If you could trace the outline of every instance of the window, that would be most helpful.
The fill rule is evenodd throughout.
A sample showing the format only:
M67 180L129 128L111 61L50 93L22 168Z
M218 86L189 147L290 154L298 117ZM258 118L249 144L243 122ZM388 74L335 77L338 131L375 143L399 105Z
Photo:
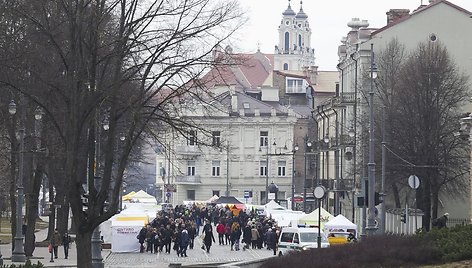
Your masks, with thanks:
M303 35L299 34L298 43L299 47L303 46L302 45L302 36ZM298 26L301 27L301 25Z
M189 130L188 145L193 146L197 145L197 132L195 130L191 130L190 132Z
M212 146L214 146L219 147L221 143L221 132L219 131L212 131Z
M288 63L284 63L283 68L283 70L288 70L289 68L288 67Z
M288 52L290 48L290 37L289 39L290 35L289 32L285 32L284 48L285 52L285 53L289 53Z
M218 190L213 190L212 192L212 196L216 196L215 195L219 197L220 195L220 191Z
M260 134L260 146L263 147L268 146L268 139L269 139L268 135L268 131L261 131Z
M306 93L306 89L304 87L304 83L303 79L291 78L287 78L286 81L286 93Z
M243 108L245 109L249 109L250 108L250 104L246 102L244 103L243 104Z
M216 177L219 176L220 176L220 161L212 161L212 176Z
M283 232L281 236L281 237L280 241L282 242L286 242L291 243L293 238L294 234L293 232L285 232L285 233Z
M194 201L195 199L195 190L187 190L187 200Z
M278 176L286 176L286 161L278 161Z
M268 172L267 167L268 169L267 165L267 161L260 161L260 176L267 176L268 173L266 172Z
M196 161L187 161L187 176L195 176L196 171L195 162Z

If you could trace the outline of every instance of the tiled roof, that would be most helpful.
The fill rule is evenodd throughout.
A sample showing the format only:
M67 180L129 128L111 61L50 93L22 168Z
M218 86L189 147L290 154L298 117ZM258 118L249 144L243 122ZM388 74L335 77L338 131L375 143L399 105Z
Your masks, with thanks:
M269 76L272 69L274 57L270 54L263 54L259 52L253 54L239 54L235 55L240 63L240 64L228 66L218 66L210 70L201 80L208 88L218 85L232 85L240 89L255 89L262 86Z
M467 10L452 3L446 0L438 0L426 6L421 6L410 14L403 17L379 29L372 32L372 36L382 32L387 29L391 28L391 27L409 19L411 17L422 12L431 8L432 7L442 3L446 4L458 10L459 11L464 13L468 15L472 15L472 12Z

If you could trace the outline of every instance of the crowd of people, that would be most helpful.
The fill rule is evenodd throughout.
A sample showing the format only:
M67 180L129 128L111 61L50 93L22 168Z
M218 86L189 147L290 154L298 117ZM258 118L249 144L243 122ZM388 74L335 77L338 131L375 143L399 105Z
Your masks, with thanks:
M195 239L202 239L202 249L209 253L212 246L218 238L218 245L223 246L229 246L231 251L236 251L248 249L261 249L265 248L273 250L275 255L280 230L273 219L259 215L253 210L247 212L233 209L229 206L223 206L209 205L202 207L194 205L190 206L180 205L172 209L159 211L155 219L141 229L137 237L140 244L140 253L148 252L153 253L163 252L170 254L174 249L179 257L187 257L187 248L194 249ZM213 233L216 228L216 234Z

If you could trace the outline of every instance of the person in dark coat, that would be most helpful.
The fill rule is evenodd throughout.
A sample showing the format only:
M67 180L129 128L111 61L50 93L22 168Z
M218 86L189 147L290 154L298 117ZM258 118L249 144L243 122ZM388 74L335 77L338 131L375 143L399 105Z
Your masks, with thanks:
M213 242L215 242L215 239L213 235L213 229L211 224L209 220L207 220L206 223L203 228L204 240L203 238L204 245L206 248L207 254L208 252L209 254L212 243ZM203 249L203 246L202 247Z
M248 223L246 225L243 230L243 240L242 240L244 244L243 249L243 250L248 249L249 249L249 245L251 244L251 240L252 236L251 232L251 228Z
M432 226L435 227L439 228L443 228L447 227L447 223L449 215L449 213L445 213L444 215L438 218L433 220L432 222Z
M180 242L180 256L183 257L187 257L186 251L189 243L189 235L187 230L185 229L183 229L181 233Z
M277 243L278 237L276 232L276 228L274 227L270 232L269 230L267 234L268 238L268 245L272 250L273 248L274 255L276 255L277 249Z
M64 250L65 259L69 258L68 257L68 254L71 241L71 239L70 235L66 232L65 232L62 238L62 243Z
M236 251L240 250L239 249L239 242L241 235L241 231L239 223L235 222L233 222L231 229L231 236L230 234L231 241L231 251L233 250L233 246L234 246Z
M196 230L196 225L197 224L193 223L187 228L189 239L189 248L192 249L194 248L194 240L196 236L197 231Z
M163 242L165 246L165 252L169 254L170 254L171 249L171 245L172 235L173 234L169 223L164 230L163 233Z
M140 231L137 236L138 241L140 244L140 253L143 253L144 251L144 243L146 239L147 229L144 225Z

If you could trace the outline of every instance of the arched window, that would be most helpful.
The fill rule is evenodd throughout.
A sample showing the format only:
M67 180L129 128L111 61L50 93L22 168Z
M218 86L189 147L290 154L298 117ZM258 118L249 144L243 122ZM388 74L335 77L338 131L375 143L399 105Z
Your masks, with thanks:
M303 35L299 34L298 39L298 44L301 49L302 46L302 36Z
M289 42L290 44L289 37L289 32L285 32L284 48L285 51L288 52L290 48Z
M283 66L283 70L288 70L288 63L284 63Z

